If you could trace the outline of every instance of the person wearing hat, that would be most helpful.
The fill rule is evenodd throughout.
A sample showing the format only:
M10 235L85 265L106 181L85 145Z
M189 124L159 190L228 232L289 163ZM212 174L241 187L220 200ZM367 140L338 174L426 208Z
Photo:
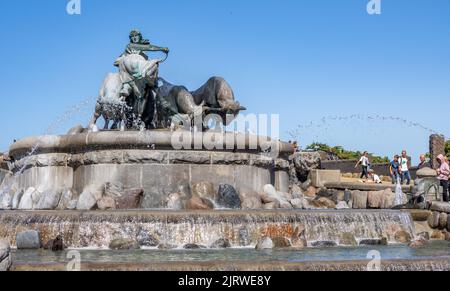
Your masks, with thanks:
M162 47L156 46L151 44L149 40L144 39L140 31L135 29L130 32L129 36L130 42L127 46L124 53L120 57L127 55L134 54L139 54L147 60L149 59L145 52L163 52L167 54L169 53L169 49L166 47ZM113 64L118 67L118 60Z

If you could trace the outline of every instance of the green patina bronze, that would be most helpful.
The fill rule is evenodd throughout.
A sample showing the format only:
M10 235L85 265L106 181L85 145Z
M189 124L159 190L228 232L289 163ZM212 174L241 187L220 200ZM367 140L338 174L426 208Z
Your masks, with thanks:
M169 49L166 47L161 47L151 44L149 40L143 38L142 34L139 30L135 29L131 31L129 36L130 42L127 46L124 53L120 57L132 54L139 54L147 60L150 58L144 52L163 52L168 55ZM116 61L114 66L118 66L118 61Z

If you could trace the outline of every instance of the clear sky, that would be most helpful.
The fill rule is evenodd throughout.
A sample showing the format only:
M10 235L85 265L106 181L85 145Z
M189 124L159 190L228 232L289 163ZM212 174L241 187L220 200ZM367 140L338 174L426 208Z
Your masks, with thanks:
M128 33L133 28L139 28L152 43L172 49L168 61L161 66L160 75L172 82L195 90L212 75L224 76L234 88L237 99L253 113L280 114L282 139L292 139L288 132L301 126L298 138L301 145L318 141L391 156L405 148L414 156L426 151L430 131L406 122L391 120L398 117L450 136L449 104L450 92L450 0L382 0L382 15L369 15L366 11L367 0L257 0L113 0L81 0L81 15L67 15L66 9L67 0L0 1L0 53L2 60L0 67L1 108L0 121L0 150L6 150L14 139L46 133L63 133L78 123L87 124L94 108L94 101L102 81L107 73L115 70L112 64L128 43ZM351 115L363 115L357 119Z

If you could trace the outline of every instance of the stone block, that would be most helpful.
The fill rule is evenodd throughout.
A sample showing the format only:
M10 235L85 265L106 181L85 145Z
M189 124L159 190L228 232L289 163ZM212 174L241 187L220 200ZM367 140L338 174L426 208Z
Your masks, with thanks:
M357 191L355 191L352 192L352 198L353 204L352 202L353 209L365 209L367 208L368 196L368 192L355 190Z
M28 230L30 231L19 232L16 237L16 244L18 249L40 249L41 247L41 243L40 236L38 232L34 230Z
M310 173L309 177L311 181L313 186L319 188L324 187L326 183L340 183L341 181L341 172L338 170L312 170Z

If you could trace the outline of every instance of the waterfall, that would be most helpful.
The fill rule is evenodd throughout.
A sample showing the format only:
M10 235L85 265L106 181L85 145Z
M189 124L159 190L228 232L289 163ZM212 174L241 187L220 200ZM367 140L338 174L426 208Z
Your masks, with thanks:
M388 210L372 211L366 211L349 210L347 211L222 211L200 212L134 211L112 212L42 211L20 212L0 212L0 237L7 237L15 246L15 237L18 232L31 229L39 230L43 243L61 234L67 246L71 248L107 248L111 240L118 238L138 239L143 236L149 236L161 243L171 244L181 247L185 244L192 243L209 246L218 239L223 238L228 239L233 247L254 247L260 238L266 236L291 238L297 227L304 228L308 246L313 246L317 242L333 242L338 245L344 236L353 236L356 242L386 238L390 243L395 243L395 232L404 231L413 236L414 230L411 215L405 212Z

